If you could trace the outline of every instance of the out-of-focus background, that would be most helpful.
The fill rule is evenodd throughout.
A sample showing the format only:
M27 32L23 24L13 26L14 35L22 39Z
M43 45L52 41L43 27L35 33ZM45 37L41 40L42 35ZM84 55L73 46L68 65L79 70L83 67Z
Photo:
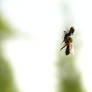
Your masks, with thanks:
M91 37L92 39L91 33L92 27L91 29L92 11L91 13L92 5L91 6L92 1L90 0L64 0L15 0L4 0L0 1L0 13L7 22L11 24L8 25L15 28L11 31L16 33L11 34L11 38L7 38L3 43L3 54L7 59L11 65L12 66L17 86L20 88L21 92L56 92L56 88L55 84L57 84L56 72L55 64L57 57L56 53L59 51L58 47L60 44L60 37L64 30L64 26L63 26L67 21L66 17L70 17L67 19L71 19L76 31L75 34L79 35L77 36L79 40L79 44L77 44L77 45L82 48L79 51L78 59L76 63L77 67L81 73L84 85L88 91L88 92L92 92L92 87L91 89L92 81L92 75L91 71L92 67L92 57L91 59L92 53L91 55L92 50L92 46ZM67 3L65 10L66 11L65 13L62 9L64 2ZM67 6L68 4L71 11L70 11L69 15L66 15L67 10ZM77 34L80 33L80 35Z

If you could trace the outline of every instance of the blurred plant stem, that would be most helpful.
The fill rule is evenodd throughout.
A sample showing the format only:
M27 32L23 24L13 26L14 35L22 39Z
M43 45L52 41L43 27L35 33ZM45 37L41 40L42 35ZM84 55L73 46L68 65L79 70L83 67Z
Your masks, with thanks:
M74 55L70 55L68 56L64 55L64 52L61 52L59 56L58 63L57 62L58 73L59 83L58 88L58 92L86 92L84 87L83 87L81 75L77 68L75 64L75 62L77 58L76 58L78 53L77 53L73 56ZM78 48L77 46L76 48Z

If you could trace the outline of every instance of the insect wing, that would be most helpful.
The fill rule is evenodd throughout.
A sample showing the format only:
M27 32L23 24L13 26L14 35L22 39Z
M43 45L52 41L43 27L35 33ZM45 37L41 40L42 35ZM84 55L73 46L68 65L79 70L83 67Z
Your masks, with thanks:
M70 52L73 56L74 54L74 50L73 43L70 43Z

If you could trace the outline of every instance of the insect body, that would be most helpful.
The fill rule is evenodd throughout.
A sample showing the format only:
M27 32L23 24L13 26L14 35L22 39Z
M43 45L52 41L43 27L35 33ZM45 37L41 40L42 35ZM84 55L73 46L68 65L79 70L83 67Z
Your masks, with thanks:
M60 49L60 51L64 48L66 47L65 54L68 55L69 55L72 49L73 45L71 44L73 44L73 40L72 40L71 36L74 32L74 28L72 26L69 31L69 32L64 31L65 34L64 39L63 41L65 45Z

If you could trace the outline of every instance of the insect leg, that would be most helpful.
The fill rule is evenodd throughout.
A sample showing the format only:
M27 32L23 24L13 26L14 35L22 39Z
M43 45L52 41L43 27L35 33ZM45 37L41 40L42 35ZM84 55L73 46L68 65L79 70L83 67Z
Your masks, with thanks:
M65 44L60 50L60 52L63 48L67 46L67 44Z

